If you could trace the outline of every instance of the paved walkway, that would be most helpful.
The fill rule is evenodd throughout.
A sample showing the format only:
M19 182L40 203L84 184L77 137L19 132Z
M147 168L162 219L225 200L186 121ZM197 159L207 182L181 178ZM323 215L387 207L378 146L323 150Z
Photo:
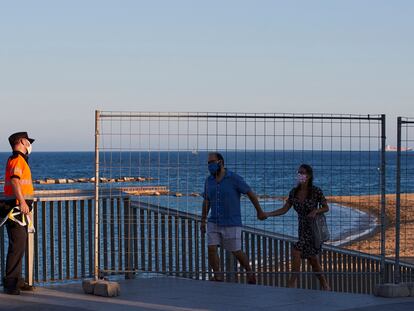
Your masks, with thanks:
M167 311L206 310L281 310L285 311L296 310L314 310L321 311L326 310L395 311L414 310L414 297L393 299L378 298L373 296L294 289L224 283L219 283L172 278L160 278L121 280L121 296L114 298L107 298L83 294L80 283L76 283L43 287L38 287L34 293L24 293L19 296L11 296L0 293L0 310L19 310L42 311L57 310L61 311L88 310L110 311L127 310L163 310Z

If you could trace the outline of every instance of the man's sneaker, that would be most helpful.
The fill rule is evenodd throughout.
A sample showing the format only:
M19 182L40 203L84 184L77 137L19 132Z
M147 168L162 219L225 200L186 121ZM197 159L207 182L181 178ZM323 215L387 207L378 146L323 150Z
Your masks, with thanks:
M8 294L9 295L20 295L20 290L18 289L12 289L4 288L4 293Z
M20 285L19 289L22 291L34 291L35 289L35 287L31 285L29 285L29 284L25 282L21 285Z

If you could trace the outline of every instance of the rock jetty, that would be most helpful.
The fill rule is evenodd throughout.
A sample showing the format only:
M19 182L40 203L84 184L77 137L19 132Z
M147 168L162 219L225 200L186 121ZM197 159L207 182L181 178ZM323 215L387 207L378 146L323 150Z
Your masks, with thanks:
M47 185L52 184L61 184L84 183L94 183L95 181L95 177L90 177L92 178L69 178L71 179L65 178L48 178L37 180L34 181L35 184L43 184ZM142 182L156 180L156 178L146 177L131 177L111 178L102 177L99 179L100 183L104 183L127 182ZM0 183L4 183L4 181L0 181Z

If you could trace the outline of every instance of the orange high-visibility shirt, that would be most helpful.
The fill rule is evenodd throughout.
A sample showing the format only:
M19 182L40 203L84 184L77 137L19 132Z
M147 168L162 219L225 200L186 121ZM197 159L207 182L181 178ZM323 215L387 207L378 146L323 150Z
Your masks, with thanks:
M34 190L32 180L31 171L27 161L25 157L22 153L18 152L13 152L13 155L9 157L6 168L5 177L4 193L6 197L8 197L12 199L16 197L12 187L11 180L13 178L18 178L20 182L22 193L25 199L29 199L33 198Z

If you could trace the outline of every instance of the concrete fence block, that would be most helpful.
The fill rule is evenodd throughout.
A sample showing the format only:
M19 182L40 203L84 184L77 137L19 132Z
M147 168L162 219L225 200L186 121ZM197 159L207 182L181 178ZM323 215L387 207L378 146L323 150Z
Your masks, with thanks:
M93 294L94 292L95 286L97 282L98 281L92 280L83 280L82 285L82 287L85 293L88 294Z
M396 284L392 283L386 283L384 284L380 284L375 287L374 294L376 296L389 298L406 297L410 296L410 291L408 285L405 283Z
M115 282L105 281L106 280L101 281L100 279L95 285L94 291L94 295L106 297L115 297L120 295L120 287L119 283Z
M410 283L406 283L406 284L408 288L410 293L410 297L414 297L414 282L408 282Z
M85 293L87 294L91 294L99 296L108 297L115 297L120 295L120 284L116 282L113 282L105 280L84 280L82 283L82 287Z

